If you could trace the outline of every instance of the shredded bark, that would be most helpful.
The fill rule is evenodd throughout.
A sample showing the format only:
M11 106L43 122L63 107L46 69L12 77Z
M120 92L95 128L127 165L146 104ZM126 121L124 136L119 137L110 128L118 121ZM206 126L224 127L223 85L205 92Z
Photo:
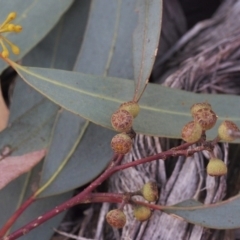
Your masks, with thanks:
M201 22L187 32L182 11L172 11L171 7L179 7L177 1L165 1L165 7L161 42L157 59L152 75L152 81L162 83L167 86L200 93L217 93L240 94L240 88L239 76L240 72L240 0L225 0L212 18ZM236 156L231 158L228 179L224 176L217 178L209 177L206 173L206 165L208 161L207 153L203 152L187 157L170 158L165 161L160 160L124 170L113 176L109 182L109 191L118 192L135 191L141 188L144 183L154 180L158 183L161 193L158 203L164 205L171 205L187 199L193 198L206 204L218 202L230 196L239 191L235 184L240 185L239 170L240 166L236 166ZM183 220L156 210L148 222L140 222L135 220L132 214L131 205L123 208L127 215L127 225L121 230L116 230L107 225L103 216L115 205L105 204L93 215L94 221L99 220L90 234L87 228L85 234L82 230L80 236L97 239L111 240L115 239L142 240L156 239L169 240L213 240L234 239L234 231L226 231L212 230L188 223ZM181 143L182 141L137 135L132 152L125 156L124 162L128 162L164 151ZM214 150L215 156L224 160L225 164L229 164L229 144L218 144ZM164 24L169 27L176 19L181 19L181 26L176 23L171 25L173 34L169 36L167 29ZM173 21L175 13L177 17Z

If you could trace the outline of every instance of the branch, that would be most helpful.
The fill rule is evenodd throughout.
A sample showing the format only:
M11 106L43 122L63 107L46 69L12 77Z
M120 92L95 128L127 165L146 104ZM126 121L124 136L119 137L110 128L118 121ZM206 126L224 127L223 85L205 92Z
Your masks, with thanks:
M138 160L131 162L127 163L117 166L112 170L114 173L120 170L124 170L124 169L146 163L152 161L162 159L162 160L166 160L167 157L174 156L179 156L183 155L186 156L190 156L197 152L199 152L205 150L205 148L204 146L200 146L193 149L179 150L175 150L175 148L173 148L169 150L155 155Z
M109 166L102 175L101 175L95 180L86 188L80 193L74 197L65 202L46 213L42 216L40 216L36 219L32 221L28 224L22 227L13 233L6 237L1 237L1 240L10 240L17 239L17 238L26 234L30 231L51 218L77 204L82 203L88 203L92 200L88 198L90 193L104 181L111 175L112 171L112 169L118 165L121 161L123 159L123 155L116 155L116 153L113 157L111 164Z
M197 152L201 151L206 148L203 146L196 147L192 149L181 149L184 148L189 147L189 144L183 144L183 145L155 155L131 162L120 165L119 164L122 160L124 155L114 155L112 162L102 175L101 175L95 180L85 189L80 193L74 197L58 206L41 216L22 227L5 238L0 238L3 240L12 240L16 239L21 236L24 235L30 231L51 218L75 205L82 203L100 202L104 202L121 203L124 199L123 198L124 194L101 194L95 195L91 193L97 187L104 181L117 171L121 170L141 164L155 160L161 159L165 159L171 156L178 156L182 155L186 156L190 156ZM142 202L137 202L140 204ZM158 205L158 209L160 208ZM145 203L142 204L145 205Z

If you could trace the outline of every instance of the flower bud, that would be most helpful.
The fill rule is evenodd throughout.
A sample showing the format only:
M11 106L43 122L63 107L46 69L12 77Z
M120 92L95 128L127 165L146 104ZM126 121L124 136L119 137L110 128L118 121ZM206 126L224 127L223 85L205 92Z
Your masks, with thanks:
M217 120L217 116L216 116L215 112L208 108L203 108L196 111L196 113L194 115L194 121L199 123L202 128L203 131L208 130L212 128L215 124Z
M133 213L135 218L139 221L145 221L149 219L151 215L151 211L150 208L140 205L138 205L134 207Z
M227 167L225 163L221 160L216 158L211 158L209 161L208 165L207 166L207 173L211 176L221 176L226 174L227 172Z
M225 142L230 142L236 139L234 137L230 135L230 131L235 132L239 132L239 129L235 123L231 121L225 121L223 122L222 122L218 129L218 135L221 139L222 140L227 141Z
M141 190L142 194L145 199L146 200L150 202L155 202L158 198L159 193L158 192L158 188L156 182L149 182L145 184L144 184Z
M121 133L116 135L112 138L111 145L111 146L115 153L120 154L124 154L128 153L131 149L132 145L132 140L128 135L124 133Z
M191 121L184 126L182 130L182 134L181 135L183 140L189 143L193 143L199 140L200 139L202 134L202 130L201 126L197 122Z
M118 209L114 209L114 210L109 211L106 216L106 220L108 223L110 225L115 228L123 228L125 226L126 222L126 216L122 210Z
M139 104L138 103L133 101L128 101L130 102L126 102L120 105L120 109L123 109L128 111L133 117L134 119L137 116L140 110Z
M211 105L209 103L205 102L201 103L197 103L193 105L192 106L190 110L193 117L194 117L194 116L198 110L203 108L212 109Z
M133 118L133 117L128 111L123 109L120 109L113 113L111 117L111 122L114 129L119 132L126 132L130 130L132 126Z

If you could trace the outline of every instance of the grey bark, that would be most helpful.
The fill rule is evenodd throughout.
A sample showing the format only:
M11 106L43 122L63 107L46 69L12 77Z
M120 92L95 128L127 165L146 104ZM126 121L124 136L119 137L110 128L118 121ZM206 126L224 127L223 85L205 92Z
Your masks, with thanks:
M240 1L229 0L224 2L212 19L201 22L181 37L186 30L183 23L182 28L177 30L178 24L172 24L171 33L167 34L170 25L181 15L181 11L176 12L170 17L168 13L163 22L163 31L158 58L153 71L153 79L170 87L178 88L196 92L223 93L239 94L238 75L240 71L239 65L240 53L239 49L240 43ZM110 181L109 191L119 192L136 191L145 183L150 180L157 181L161 190L161 195L158 203L162 205L171 205L187 199L194 198L206 204L213 203L221 200L225 197L228 186L226 176L215 178L207 176L205 168L208 160L207 153L203 152L187 158L181 157L158 161L142 165L122 171L112 177ZM123 239L146 240L152 239L173 240L235 239L232 231L209 230L202 227L190 224L180 219L155 210L149 221L141 223L133 219L131 206L126 206L124 210L127 214L128 221L123 230L112 235L105 235L104 239ZM128 162L169 149L172 145L177 145L181 141L173 141L166 139L137 135L132 152L124 157L124 162ZM216 157L222 159L228 165L228 144L219 144L214 149ZM175 13L179 16L175 20L171 19Z

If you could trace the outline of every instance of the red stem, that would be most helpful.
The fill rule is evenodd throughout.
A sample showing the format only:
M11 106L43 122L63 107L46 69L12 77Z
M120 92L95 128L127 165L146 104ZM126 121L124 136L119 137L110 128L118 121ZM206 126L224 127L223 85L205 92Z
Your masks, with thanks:
M116 172L127 168L141 164L155 160L161 159L165 159L170 156L176 156L183 155L188 156L200 151L204 150L204 146L200 146L193 149L177 150L174 148L162 153L161 153L132 162L123 164L118 166L122 159L123 159L123 155L115 155L112 162L102 175L101 175L79 194L69 200L58 206L41 216L14 232L10 235L4 239L0 238L3 240L12 240L16 239L21 236L24 235L36 227L58 214L66 210L71 207L80 203L86 203L91 202L95 199L90 198L94 196L91 192L110 176ZM115 198L116 194L112 196L106 193L104 198L102 195L102 201L104 202L122 202L123 198L121 196L121 201L120 198ZM97 200L100 201L100 196ZM184 144L184 148L187 146ZM181 149L180 147L176 149Z
M11 216L0 230L0 238L2 238L7 232L11 227L24 211L27 207L31 205L36 199L37 196L34 193L30 198L21 205L15 213ZM114 161L116 160L118 156L115 153L110 162L112 162L109 164L114 164L115 167L118 163L118 162L115 163ZM111 166L108 167L111 168Z
M35 201L35 197L33 194L29 199L22 204L18 209L8 220L5 224L0 231L0 237L2 238L7 232L11 227L17 219L24 211L27 207Z
M146 163L152 161L160 159L164 160L168 157L173 156L178 156L182 155L189 156L197 152L201 151L205 149L204 146L200 146L193 149L183 150L179 150L171 149L167 151L161 153L148 157L138 160L120 165L115 167L112 171L114 173L120 170L123 170L127 168L132 167L137 165Z
M1 238L1 239L6 240L12 240L24 235L36 227L58 214L75 205L81 203L87 203L88 202L87 198L90 193L104 181L111 175L112 169L120 163L123 158L123 155L114 155L112 162L109 167L105 170L103 174L101 175L95 180L85 189L80 193L79 194L60 205L51 210L42 216L39 217L23 227L13 233L5 238ZM84 198L86 201L84 202Z

